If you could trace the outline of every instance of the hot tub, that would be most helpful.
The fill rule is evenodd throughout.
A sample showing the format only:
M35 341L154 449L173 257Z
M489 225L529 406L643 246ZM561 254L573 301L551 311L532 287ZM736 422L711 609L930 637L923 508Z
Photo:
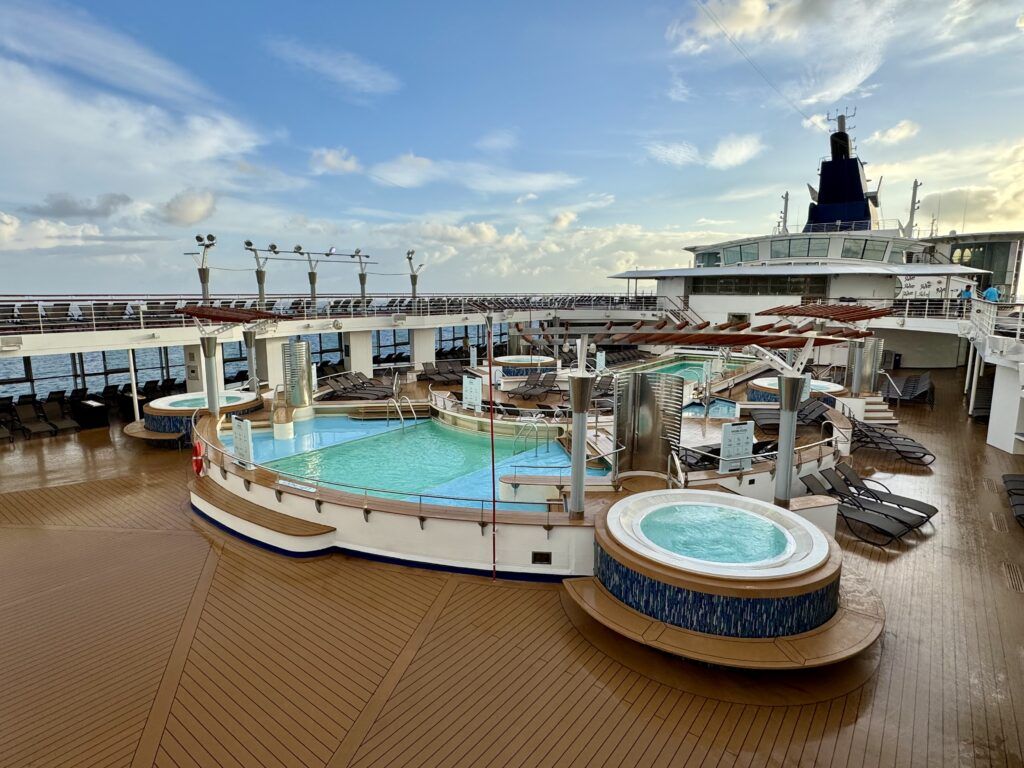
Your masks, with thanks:
M189 433L192 415L198 410L205 414L207 407L207 398L205 392L192 392L163 397L143 405L144 420L146 429L156 432L167 433ZM234 414L239 415L258 410L264 405L260 394L244 391L220 393L220 413L225 414Z
M496 365L501 367L503 376L522 376L537 371L546 372L556 370L557 365L554 357L535 355L506 355L493 358Z
M760 377L748 382L748 400L754 402L778 402L778 381L776 377ZM845 394L846 390L843 385L832 382L812 379L810 389L811 395L825 395L833 397Z
M595 573L605 588L622 602L652 618L698 632L731 637L778 637L806 632L828 621L838 609L840 552L834 542L815 526L785 509L750 497L702 490L656 490L633 495L612 505L596 534Z

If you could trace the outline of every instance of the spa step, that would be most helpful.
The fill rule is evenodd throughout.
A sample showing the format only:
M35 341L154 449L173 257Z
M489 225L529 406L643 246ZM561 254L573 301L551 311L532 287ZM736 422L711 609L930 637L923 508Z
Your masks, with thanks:
M208 477L196 477L189 482L189 489L192 494L221 511L270 531L294 537L311 537L334 532L336 528L273 511L234 494L224 488Z
M624 604L607 591L596 577L567 578L562 583L568 597L592 619L632 641L686 658L718 665L752 669L798 669L832 664L860 653L877 640L884 626L884 610L880 599L857 584L847 585L845 575L840 594L840 608L832 619L816 629L797 635L773 638L741 638L717 636L690 631L652 619Z

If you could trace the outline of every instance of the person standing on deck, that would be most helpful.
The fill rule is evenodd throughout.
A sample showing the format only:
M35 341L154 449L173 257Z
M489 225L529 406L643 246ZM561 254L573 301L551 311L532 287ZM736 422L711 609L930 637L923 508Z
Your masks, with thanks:
M968 282L965 286L959 296L960 301L959 314L962 318L965 315L968 304L974 297L972 290L974 286Z
M982 293L982 298L986 301L997 303L999 300L999 289L995 285L991 285Z

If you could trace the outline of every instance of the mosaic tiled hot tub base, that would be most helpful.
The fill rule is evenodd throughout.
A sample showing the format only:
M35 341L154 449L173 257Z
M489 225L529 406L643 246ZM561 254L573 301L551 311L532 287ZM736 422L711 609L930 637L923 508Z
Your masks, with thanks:
M757 598L726 596L694 591L661 582L632 570L611 557L599 544L595 543L595 576L620 601L649 617L689 630L715 635L748 638L780 637L802 633L818 627L830 619L838 609L839 593L839 577L817 591L792 596Z

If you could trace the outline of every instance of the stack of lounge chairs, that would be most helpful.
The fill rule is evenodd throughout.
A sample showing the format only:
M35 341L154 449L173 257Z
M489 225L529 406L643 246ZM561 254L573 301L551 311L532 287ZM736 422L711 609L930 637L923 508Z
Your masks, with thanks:
M617 350L611 351L607 351L605 361L607 366L620 365L633 362L639 362L647 360L654 356L652 354L635 349Z
M901 459L912 464L927 466L935 460L935 455L921 443L911 437L899 434L895 429L871 424L852 418L850 420L853 428L851 452L864 448L897 453Z
M680 464L687 471L717 470L719 466L721 445L717 444L703 446L689 447L680 446L677 453ZM777 449L777 441L757 441L752 446L751 455L755 457L752 462L772 460Z
M372 379L361 373L342 373L327 379L328 391L315 398L319 401L330 400L385 400L395 396L393 386L379 379Z
M935 389L930 376L930 372L926 372L919 375L913 375L905 377L895 377L891 381L887 380L883 381L880 391L882 397L891 402L922 402L934 407Z
M553 372L546 373L532 372L527 375L526 381L518 386L508 391L508 395L510 399L518 396L522 399L527 400L537 398L553 392L561 394L564 399L565 394L557 382L557 373Z
M460 363L453 361L439 361L436 363L424 363L422 371L417 374L417 380L435 383L461 384L465 368Z
M797 424L807 426L817 426L823 423L827 418L830 408L824 401L813 398L808 398L799 405L797 413ZM778 432L781 415L780 409L755 409L750 412L750 417L758 428L766 432Z
M840 464L834 469L823 469L819 475L804 475L801 480L810 493L833 496L839 500L838 513L854 536L870 545L882 547L929 523L938 511L933 505L894 493L878 481L862 478L850 465Z
M28 401L18 403L13 405L9 431L20 431L27 440L36 435L53 436L64 430L77 430L81 427L75 420L65 416L63 412L62 403L57 400L49 400L43 403L33 399ZM7 434L9 440L11 435Z
M1004 487L1007 493L1011 509L1017 522L1024 526L1024 474L1004 474L1002 477Z

